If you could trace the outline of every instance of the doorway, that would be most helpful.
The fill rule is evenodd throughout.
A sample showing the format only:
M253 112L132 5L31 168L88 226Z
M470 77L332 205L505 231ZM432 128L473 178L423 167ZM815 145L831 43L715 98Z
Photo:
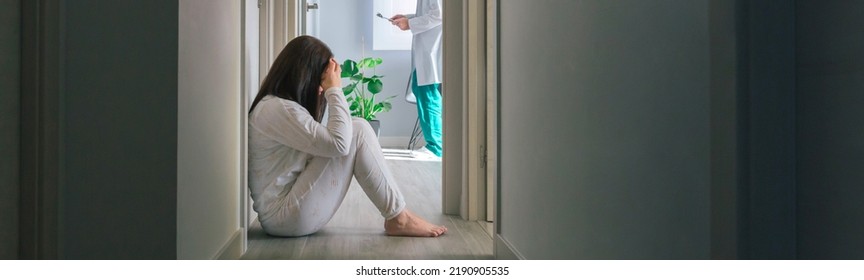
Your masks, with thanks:
M339 60L367 57L381 57L383 62L376 71L391 79L385 82L385 88L394 89L380 93L385 97L395 96L392 111L381 115L384 123L381 134L382 146L386 148L404 149L408 144L416 117L416 105L407 102L404 97L410 70L410 50L384 50L376 47L372 31L374 19L389 24L383 19L374 17L377 12L391 14L383 10L377 11L372 0L360 1L338 0L280 1L266 0L262 1L246 0L261 6L258 21L260 28L260 46L259 83L267 69L267 61L271 61L289 39L301 34L317 36L331 47ZM420 206L421 210L440 215L440 221L450 223L454 220L468 223L461 223L453 229L465 232L479 230L480 234L489 235L485 228L478 223L476 217L470 222L463 220L459 208L448 210L446 205L461 205L462 184L455 186L458 190L450 193L456 193L455 200L448 198L441 189L447 178L452 177L461 181L463 155L461 149L452 154L448 148L444 157L456 159L459 176L453 172L448 176L443 174L443 167L440 161L436 167L423 167L424 162L391 160L391 170L408 174L418 174L414 180L397 178L403 189L410 186L413 192L416 186L402 181L423 181L437 185L438 189L421 188L417 190L417 196L433 201L433 205ZM305 258L300 255L276 255L256 249L256 243L267 237L255 232L254 226L255 217L251 207L246 207L248 222L254 225L249 232L250 252L245 258ZM308 237L301 243L286 239L269 240L270 244L258 248L273 247L273 242L286 246L312 248L325 244L342 244L345 240L314 241L320 237L328 235L325 230L324 234ZM352 203L350 194L340 209L372 208L371 204L361 199ZM491 248L491 240L483 244L474 245L464 244L444 247L465 248L478 252ZM411 256L401 255L394 258L448 258L443 255L437 256L428 252L414 252ZM304 256L315 258L355 258L343 252L327 256ZM370 225L348 223L343 225L361 231ZM462 138L461 123L457 132L453 134L457 140ZM338 214L330 224L346 220ZM248 92L254 94L258 90L247 83ZM374 224L370 231L380 231L381 224ZM358 238L375 239L375 237L361 234ZM468 256L473 253L465 251L461 255ZM292 18L292 14L303 15ZM252 76L249 81L257 80ZM477 256L491 256L481 254Z

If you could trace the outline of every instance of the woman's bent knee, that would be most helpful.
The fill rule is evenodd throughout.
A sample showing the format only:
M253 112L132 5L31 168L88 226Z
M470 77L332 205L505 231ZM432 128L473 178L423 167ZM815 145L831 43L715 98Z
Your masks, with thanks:
M374 135L374 132L369 122L364 119L356 117L352 117L352 127L355 135Z

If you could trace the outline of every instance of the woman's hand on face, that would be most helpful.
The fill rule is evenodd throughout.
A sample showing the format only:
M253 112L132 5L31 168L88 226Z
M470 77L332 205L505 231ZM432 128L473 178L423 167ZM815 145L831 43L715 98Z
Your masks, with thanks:
M325 90L334 87L341 87L341 68L335 59L331 58L329 63L322 75L322 80L321 87Z

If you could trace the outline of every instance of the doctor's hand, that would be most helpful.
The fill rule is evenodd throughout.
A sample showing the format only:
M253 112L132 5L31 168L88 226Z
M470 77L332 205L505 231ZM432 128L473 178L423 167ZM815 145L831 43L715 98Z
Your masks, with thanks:
M331 58L329 63L325 70L322 74L322 78L321 87L324 90L334 87L341 87L341 68L335 59Z
M394 16L394 17L392 21L392 24L404 31L410 29L408 18L400 15Z

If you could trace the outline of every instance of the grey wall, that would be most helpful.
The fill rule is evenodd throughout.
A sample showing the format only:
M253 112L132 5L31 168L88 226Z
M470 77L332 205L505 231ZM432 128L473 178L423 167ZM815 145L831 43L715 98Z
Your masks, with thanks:
M711 257L718 259L736 259L742 250L738 248L740 239L739 210L744 203L738 203L738 196L746 191L739 188L740 166L740 135L738 128L739 119L744 106L739 103L739 84L742 79L738 70L742 67L738 60L740 38L737 33L741 16L736 1L711 0L709 9L710 19L710 63L711 71L710 102L711 120L710 124L712 137L710 162L711 174Z
M60 230L61 258L76 259L176 259L177 215L177 137L178 109L177 105L178 53L178 5L176 1L120 1L78 0L66 2L66 18L65 87L65 99L61 111L65 135L61 165L65 170L60 191Z
M178 90L177 175L177 258L182 259L214 259L240 230L240 221L241 183L241 128L241 117L246 110L241 106L243 99L241 52L241 26L242 4L232 0L186 0L179 3L179 73Z
M711 102L711 257L719 259L790 259L795 257L795 72L794 1L734 1L710 0L709 14L711 39L710 50L711 83L710 88Z
M19 174L19 144L20 130L19 126L20 92L20 61L21 57L20 48L21 15L20 0L1 0L0 4L3 8L0 12L0 38L0 259L16 259L18 254L18 226Z
M810 1L800 0L796 2L797 60L796 70L797 80L797 171L798 176L797 209L798 259L860 259L864 258L864 186L864 113L860 106L864 103L864 31L864 3L857 1Z
M401 51L387 50L376 51L372 50L373 37L372 28L372 20L382 20L375 17L372 0L320 0L319 16L320 20L320 39L330 47L339 61L349 58L356 60L360 59L365 49L365 56L378 57L382 58L383 62L376 70L376 74L383 75L384 89L378 96L382 97L397 96L392 100L393 108L390 112L378 114L378 118L382 123L381 135L382 145L386 145L396 140L398 144L405 146L412 130L417 117L416 105L406 102L404 98L404 93L411 70L411 61L410 50ZM386 138L402 137L399 139L386 139Z
M793 0L771 1L741 1L739 9L738 60L741 66L738 70L738 103L741 107L737 128L740 143L739 150L740 157L739 214L739 230L740 238L738 259L791 259L795 257L795 63L795 9Z
M700 259L709 257L709 176L709 48L708 1L596 1L502 1L500 20L500 103L501 212L499 217L501 236L527 259Z

